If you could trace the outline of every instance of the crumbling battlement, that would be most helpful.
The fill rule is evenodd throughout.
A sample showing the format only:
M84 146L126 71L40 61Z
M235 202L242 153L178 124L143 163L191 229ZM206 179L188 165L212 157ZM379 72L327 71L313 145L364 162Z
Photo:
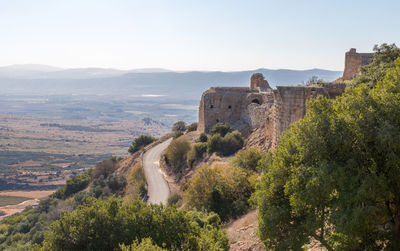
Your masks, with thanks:
M355 48L351 48L345 55L345 67L342 79L345 80L351 80L354 76L359 71L360 67L366 65L370 63L373 57L373 53L357 53Z

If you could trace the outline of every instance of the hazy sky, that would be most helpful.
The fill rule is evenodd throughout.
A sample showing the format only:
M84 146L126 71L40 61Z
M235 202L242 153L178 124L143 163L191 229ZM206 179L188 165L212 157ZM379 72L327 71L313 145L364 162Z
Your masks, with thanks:
M273 68L302 69L319 68L342 70L344 66L344 52L353 47L362 52L371 51L373 45L385 42L400 45L400 1L372 1L328 0L258 1L244 0L240 1L204 0L193 1L187 0L175 1L163 0L157 1L99 0L0 0L0 65L31 63L37 63L63 67L108 67L125 69L155 67L160 67L175 70L240 70L262 68Z

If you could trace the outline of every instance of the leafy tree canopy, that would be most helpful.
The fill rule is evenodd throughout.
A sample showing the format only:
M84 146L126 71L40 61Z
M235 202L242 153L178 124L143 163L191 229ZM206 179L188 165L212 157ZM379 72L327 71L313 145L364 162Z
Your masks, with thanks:
M142 135L138 137L132 142L132 144L129 148L128 152L132 154L136 152L141 148L145 146L150 144L156 140L155 138L147 135Z
M283 136L271 161L264 161L267 165L253 197L259 208L259 232L262 240L267 248L282 250L299 250L313 238L317 240L328 250L400 250L400 59L393 60L398 57L399 49L394 46L383 45L375 48L377 53L371 65L363 68L360 75L356 78L352 87L347 89L343 96L335 100L329 100L321 96L309 102L306 116L291 126Z
M176 132L178 131L185 132L186 130L186 123L183 121L178 121L174 123L172 127L172 132Z
M58 221L54 222L46 234L41 250L115 250L119 248L123 250L137 250L132 247L139 247L143 250L148 250L154 245L171 250L228 250L228 243L226 236L220 229L219 221L215 220L215 216L198 212L179 210L174 207L166 207L159 205L148 205L139 201L123 205L120 200L113 198L106 200L101 200L90 198L84 204L70 212L65 212ZM145 239L150 237L151 241ZM133 245L128 247L125 245Z

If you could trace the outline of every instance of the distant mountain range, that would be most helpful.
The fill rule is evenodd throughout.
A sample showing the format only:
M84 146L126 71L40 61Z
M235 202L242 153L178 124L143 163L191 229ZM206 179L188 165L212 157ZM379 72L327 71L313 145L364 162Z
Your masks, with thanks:
M0 94L40 94L44 95L55 94L114 95L137 97L148 95L164 95L169 98L192 99L199 100L202 92L212 86L249 86L249 80L252 73L262 72L272 87L280 85L296 85L304 83L314 75L326 81L333 81L342 75L342 71L333 71L320 69L302 70L293 70L281 69L277 70L263 69L244 71L223 72L219 71L195 71L177 72L159 68L126 70L95 68L85 68L65 69L43 65L27 64L29 65L16 65L0 67Z

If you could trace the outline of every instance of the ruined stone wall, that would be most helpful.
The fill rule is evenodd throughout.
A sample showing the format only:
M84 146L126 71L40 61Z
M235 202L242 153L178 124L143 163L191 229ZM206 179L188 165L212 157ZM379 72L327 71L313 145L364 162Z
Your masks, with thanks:
M373 57L373 53L357 53L355 48L353 48L349 50L351 51L346 52L345 57L345 67L342 79L345 80L351 80L358 71L359 71L360 67L369 64Z
M290 124L304 117L306 110L306 101L312 97L316 97L318 95L323 95L329 98L329 95L325 88L321 87L309 87L303 86L301 87L278 87L274 92L274 102L275 100L272 116L273 123L272 144L271 148L275 149L282 133L289 128Z
M329 94L329 98L334 99L337 97L342 95L347 85L344 83L337 83L334 82L330 83L319 83L318 85L319 87L323 87L327 92Z
M222 123L236 124L241 122L242 112L244 108L246 101L247 94L252 91L248 88L234 88L228 87L226 88L222 87L211 88L203 93L200 104L199 111L199 117L198 130L202 132L209 132L212 127L217 123L221 122Z
M343 93L346 86L344 83L322 83L317 87L306 86L288 87L278 87L274 90L267 88L261 90L260 86L253 83L252 88L226 87L213 87L203 93L200 104L198 130L201 132L209 133L213 126L219 122L230 124L235 130L239 130L245 137L250 136L248 140L251 144L260 145L264 150L272 148L276 148L281 135L294 122L304 117L306 110L306 103L309 99L318 95L323 95L329 98L335 98Z
M253 129L264 123L267 116L267 112L273 107L273 94L272 89L262 92L248 88L215 87L213 87L203 93L199 109L199 119L198 130L201 132L209 132L216 123L228 123L235 129L240 131L245 135L250 134Z

